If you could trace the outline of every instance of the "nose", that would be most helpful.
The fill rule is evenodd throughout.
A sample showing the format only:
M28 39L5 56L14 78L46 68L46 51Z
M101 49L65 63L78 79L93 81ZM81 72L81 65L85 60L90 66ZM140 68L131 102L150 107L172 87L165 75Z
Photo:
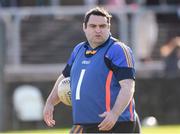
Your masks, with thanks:
M96 30L97 33L101 32L101 29L98 25L95 30Z

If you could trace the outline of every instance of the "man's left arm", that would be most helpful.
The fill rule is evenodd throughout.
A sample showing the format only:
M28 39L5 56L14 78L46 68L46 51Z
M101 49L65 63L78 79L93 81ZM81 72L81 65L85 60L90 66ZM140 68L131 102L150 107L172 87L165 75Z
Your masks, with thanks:
M118 95L114 106L111 111L113 111L111 112L119 117L127 106L131 100L132 100L135 89L135 84L134 80L130 79L127 79L119 81L120 85L121 85L121 89Z
M120 85L121 85L121 89L117 97L114 105L111 111L107 112L105 112L99 116L104 117L104 120L100 123L98 127L99 127L99 130L107 131L113 128L113 127L117 121L119 117L128 105L131 100L132 100L135 88L135 81L132 79L127 79L119 81Z
M99 116L102 117L105 119L99 124L99 130L110 130L114 126L117 121L119 117L128 105L130 102L132 100L135 88L135 75L134 62L134 58L132 52L132 50L127 46L122 43L114 43L116 44L112 45L105 56L105 61L109 68L113 71L114 75L119 82L121 88L117 96L115 103L110 111L106 111L102 114Z

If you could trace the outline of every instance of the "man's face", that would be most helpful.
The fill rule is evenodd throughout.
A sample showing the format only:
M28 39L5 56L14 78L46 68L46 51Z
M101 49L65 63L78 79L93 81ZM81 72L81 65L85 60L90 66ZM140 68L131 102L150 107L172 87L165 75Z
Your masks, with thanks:
M85 25L83 25L83 29L85 33L87 39L90 44L93 48L98 46L105 42L108 38L110 34L110 26L107 21L107 18L102 16L92 15L89 17L89 21L87 22L87 26L85 29Z

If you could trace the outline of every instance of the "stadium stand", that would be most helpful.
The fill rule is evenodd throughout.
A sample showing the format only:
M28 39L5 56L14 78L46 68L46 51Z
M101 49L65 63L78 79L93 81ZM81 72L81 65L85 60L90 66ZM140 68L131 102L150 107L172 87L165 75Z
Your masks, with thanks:
M22 63L25 64L45 64L65 63L70 55L70 53L72 50L75 44L79 41L83 41L84 37L82 29L82 24L83 16L79 16L75 15L77 16L32 16L23 19L21 27L22 55L21 53L22 59ZM113 35L114 33L117 37L118 36L117 19L113 19L112 23L116 23L112 29Z
M22 38L22 63L34 64L49 63L49 64L54 63L62 63L66 61L70 54L74 46L73 45L77 43L76 40L83 40L83 33L78 29L81 29L81 24L78 18L78 16L64 17L63 16L58 18L58 16L31 16L31 17L22 21L21 40ZM75 34L78 32L80 34Z

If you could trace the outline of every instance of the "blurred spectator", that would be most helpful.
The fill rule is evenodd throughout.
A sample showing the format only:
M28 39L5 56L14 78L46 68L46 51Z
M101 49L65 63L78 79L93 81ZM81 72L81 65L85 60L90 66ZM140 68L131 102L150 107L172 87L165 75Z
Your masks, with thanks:
M109 0L98 0L98 5L106 5L108 1Z
M137 4L141 2L141 0L140 1L138 0L125 0L126 2L126 4L135 4L136 3Z
M160 51L161 55L164 59L165 63L165 75L168 77L178 77L176 76L180 75L180 36L179 36L177 37L176 37L172 39L164 45L161 47Z
M0 7L8 7L10 4L9 0L0 0Z
M84 0L85 5L93 6L97 5L97 0Z
M111 5L118 6L125 5L126 4L125 0L98 0L98 5Z
M127 4L132 4L137 3L136 0L98 0L98 4L101 5L112 5L119 6L123 6Z
M138 15L136 19L136 23L134 24L135 32L135 40L136 44L135 48L136 54L137 60L138 58L141 62L145 62L150 61L152 56L151 55L155 44L156 44L158 36L158 26L155 13L151 11L147 11L149 12L144 12Z
M50 0L49 2L51 6L59 6L61 2L61 0Z
M143 4L148 6L161 5L176 5L180 4L180 1L178 0L140 0L142 4L143 2Z
M50 0L29 0L30 1L26 0L28 1L24 0L0 0L0 7L14 7L29 6L43 6L48 5L46 4L50 2ZM51 1L55 3L56 2L58 2L58 0L51 0Z
M126 2L125 0L106 0L109 2L106 4L111 5L123 6L127 3Z
M44 6L46 2L43 0L36 0L36 5L39 6Z

